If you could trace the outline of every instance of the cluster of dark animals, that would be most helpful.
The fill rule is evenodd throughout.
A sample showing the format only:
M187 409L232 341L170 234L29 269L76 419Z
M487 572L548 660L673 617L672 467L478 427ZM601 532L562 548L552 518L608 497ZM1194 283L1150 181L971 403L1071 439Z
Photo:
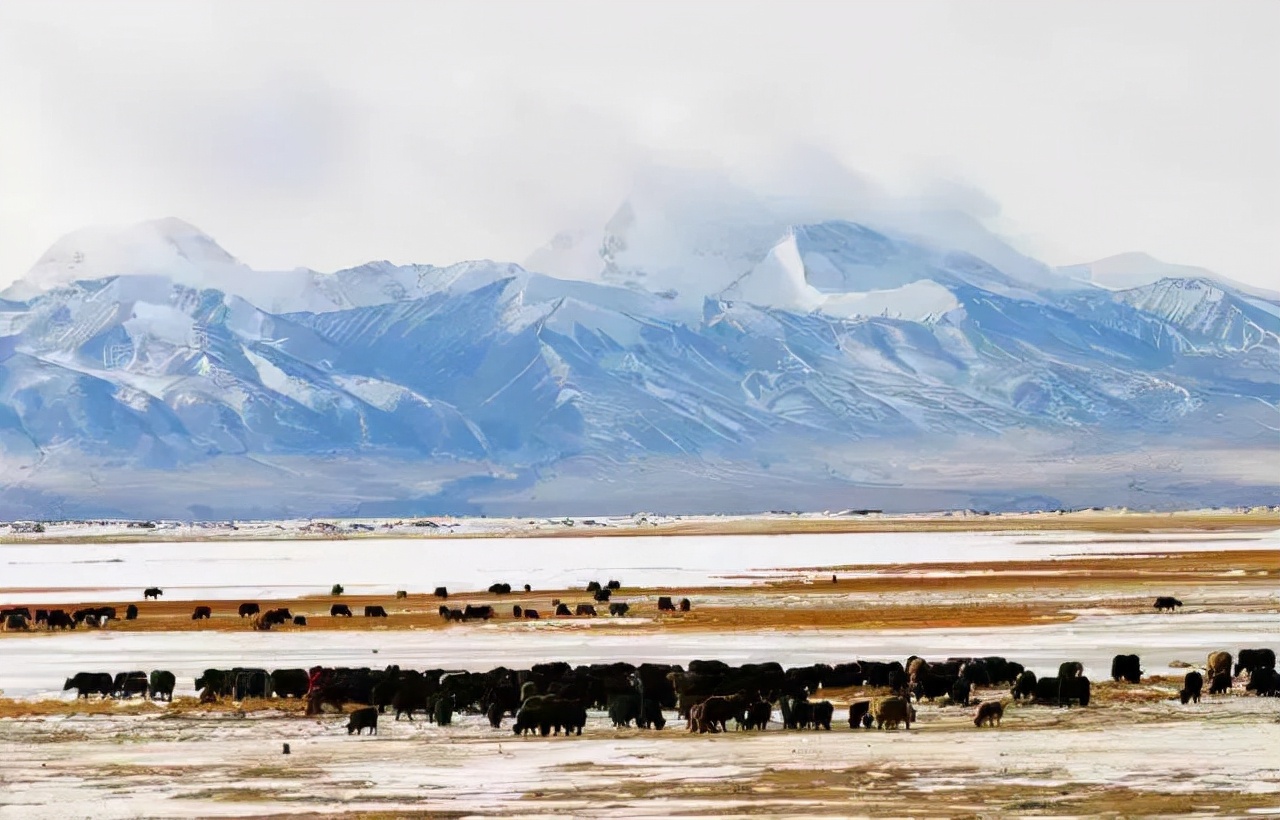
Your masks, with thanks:
M302 669L282 669L270 671L258 668L234 668L229 670L207 669L194 680L194 687L200 694L201 702L212 702L225 697L238 701L251 697L260 698L276 697L283 698L301 698L306 695L309 687L308 673Z
M294 615L286 608L276 608L252 616L251 626L254 630L265 631L269 630L273 627L294 621Z
M78 673L64 682L63 691L75 689L77 693L77 698L87 698L94 693L102 697L129 698L135 695L150 699L171 701L176 679L173 673L162 670L154 670L150 674L140 671L123 672L113 676L108 673Z
M81 625L92 628L105 627L109 621L118 619L117 607L109 606L84 607L69 613L60 608L47 609L39 608L33 610L27 605L0 609L0 624L6 631L21 630L28 630L35 626L51 630L74 629ZM136 620L139 616L139 610L136 604L127 604L123 618L128 621ZM160 595L160 590L154 589L149 591ZM198 612L208 607L197 607Z
M439 669L364 668L260 669L252 668L208 669L193 682L202 702L255 697L302 698L310 716L326 707L361 706L349 716L348 733L377 732L377 716L390 708L397 720L421 715L445 727L457 711L485 715L495 729L511 716L515 734L581 734L588 708L606 711L613 726L660 730L666 726L665 710L674 710L694 733L724 733L732 720L740 731L766 730L777 709L784 730L830 730L835 716L831 702L810 698L825 689L865 686L890 689L889 696L853 701L846 720L850 728L909 729L917 716L912 701L941 700L943 705L972 706L974 726L999 726L1006 706L997 700L974 702L973 689L1010 685L1013 700L1057 706L1090 705L1090 683L1079 662L1064 662L1055 677L1039 677L1018 663L995 656L928 661L914 655L905 662L860 660L848 663L785 668L775 662L732 666L717 660L694 660L687 665L611 663L574 666L561 662L537 664L527 669L498 668L485 673ZM64 690L76 689L78 696L173 698L174 675L158 669L151 673L80 673L64 682ZM1187 671L1179 697L1183 704L1199 702L1206 678L1211 681L1210 695L1231 691L1233 657L1227 651L1209 654L1204 672ZM1234 674L1247 676L1244 691L1274 697L1280 687L1272 649L1241 650ZM1142 674L1137 656L1120 654L1113 660L1113 679L1130 681Z

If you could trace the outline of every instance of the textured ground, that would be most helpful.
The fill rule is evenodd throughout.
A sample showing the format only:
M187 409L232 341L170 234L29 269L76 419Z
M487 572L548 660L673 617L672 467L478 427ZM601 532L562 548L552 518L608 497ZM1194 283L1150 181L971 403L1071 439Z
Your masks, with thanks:
M1114 549L1082 535L1093 555L1060 532L1043 560L964 560L964 554L929 563L802 564L782 548L774 566L717 583L628 588L614 594L634 607L628 618L513 620L511 604L548 611L552 597L574 604L590 600L581 587L492 596L484 592L454 592L449 603L500 603L499 617L490 623L445 624L436 613L439 601L415 587L404 600L385 593L343 595L358 616L330 619L328 594L264 595L255 587L217 588L212 621L190 621L195 600L113 601L138 604L142 616L92 633L0 633L0 748L0 818L267 817L283 816L850 817L1238 817L1280 812L1280 701L1233 692L1184 707L1176 699L1183 663L1200 664L1209 650L1280 644L1279 554L1271 531L1250 543L1252 527L1178 546L1138 533L1117 534ZM910 732L853 731L839 721L833 732L765 732L696 737L675 719L660 733L613 729L595 712L581 738L519 738L466 714L449 728L384 718L377 737L347 737L342 715L303 716L298 702L256 701L201 706L188 697L192 675L206 666L404 665L475 669L563 658L571 661L724 659L733 663L775 659L785 664L1000 653L1049 675L1064 657L1080 658L1094 681L1104 680L1111 653L1139 651L1149 676L1136 686L1100 681L1088 709L1010 705L1000 729L976 729L969 710L925 703ZM113 671L167 667L179 675L179 696L172 705L58 698L61 679L79 669ZM288 606L310 623L259 634L233 613L240 600ZM38 594L42 606L104 601L101 589L47 586L0 590L11 603ZM92 578L97 566L130 567L129 585L164 573L163 554L125 554L126 564L93 564L75 578ZM583 563L551 568L549 577L611 577L584 554ZM299 559L282 554L261 565L274 574L264 588L280 589ZM478 578L500 565L480 542L468 542ZM691 613L658 614L659 594L692 599ZM394 591L401 569L379 564L369 583ZM1182 611L1157 615L1150 602L1165 593L1185 600ZM818 694L841 706L872 691L840 690ZM357 614L366 603L384 605L391 617L369 620ZM1038 547L1017 538L997 547L1007 552ZM55 579L65 571L49 566L39 574Z

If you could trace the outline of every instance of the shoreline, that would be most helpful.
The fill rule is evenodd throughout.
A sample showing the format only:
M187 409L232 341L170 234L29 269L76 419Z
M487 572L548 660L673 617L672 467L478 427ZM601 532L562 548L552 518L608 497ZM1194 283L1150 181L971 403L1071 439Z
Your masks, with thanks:
M512 538L617 538L622 537L904 533L909 532L1086 532L1136 536L1165 534L1267 531L1280 528L1280 508L1264 507L1236 511L1196 510L1165 513L1095 510L1075 512L1000 513L985 514L970 512L895 515L802 513L737 516L663 516L639 514L625 517L509 518L426 517L409 519L318 518L281 521L229 522L204 526L164 523L145 528L122 521L49 523L42 532L8 532L0 535L0 545L63 544L201 543L261 541L354 541L374 539L437 540Z

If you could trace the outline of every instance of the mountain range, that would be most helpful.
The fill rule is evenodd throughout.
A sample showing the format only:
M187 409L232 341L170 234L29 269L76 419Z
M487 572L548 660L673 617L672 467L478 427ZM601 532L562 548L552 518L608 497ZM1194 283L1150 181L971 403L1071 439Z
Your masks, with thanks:
M125 517L207 518L357 515L745 512L778 509L1035 509L1080 506L1180 507L1277 503L1280 469L1280 295L1137 254L1057 270L1026 257L969 220L940 231L844 219L790 220L776 209L671 201L633 197L598 229L561 234L520 264L476 260L444 267L376 262L336 272L252 270L195 227L175 219L70 233L0 296L0 518Z

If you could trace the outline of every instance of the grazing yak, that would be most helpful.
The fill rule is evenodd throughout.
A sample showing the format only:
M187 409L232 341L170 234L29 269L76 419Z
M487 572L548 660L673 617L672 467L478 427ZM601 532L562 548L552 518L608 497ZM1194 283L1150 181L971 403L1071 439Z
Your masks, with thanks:
M100 607L92 607L79 609L74 611L73 616L76 623L83 623L89 626L100 626L104 625L106 620L111 619L116 619L117 615L117 611L114 607L106 606Z
M240 668L232 670L232 676L231 694L234 700L239 701L252 697L259 698L269 697L272 689L272 683L270 675L265 669Z
M1065 705L1069 706L1072 701L1076 701L1082 706L1089 706L1091 694L1091 685L1089 679L1081 675L1074 675L1063 680L1056 677L1045 677L1037 680L1034 697L1035 703Z
M594 592L594 600L598 603L605 603L609 601L611 596L611 590L607 588L602 588Z
M171 672L164 670L153 670L149 677L149 695L152 700L158 699L172 702L172 694L176 684L176 676Z
M1184 606L1181 601L1171 596L1161 596L1156 598L1153 606L1158 611L1173 611L1178 607Z
M144 589L144 599L158 599L163 593L162 589L155 587Z
M1247 692L1254 692L1259 696L1267 696L1274 697L1280 694L1280 676L1274 669L1266 668L1253 669L1245 688Z
M1211 678L1220 673L1231 674L1233 657L1230 652L1222 651L1210 652L1207 658L1206 672Z
M864 725L864 718L869 715L872 703L870 700L859 700L851 703L849 710L849 725L851 729L856 729L860 725Z
M434 596L443 600L448 598L448 593L446 587L440 586L442 587L436 587L433 593Z
M809 712L807 725L815 729L821 728L829 731L831 728L831 722L834 715L834 706L828 701L824 700L818 702L812 703Z
M593 593L598 591L602 588L599 582L593 580L587 584L586 589L587 592L591 592Z
M421 711L430 716L434 716L429 706L429 691L426 678L419 674L411 674L403 677L391 700L390 705L394 712L397 722L403 714L412 722L414 711Z
M332 604L330 610L330 617L352 617L352 613L350 607L345 604Z
M65 681L63 691L77 689L77 698L87 698L92 694L98 694L105 698L112 694L113 677L107 673L92 673L80 672Z
M575 615L580 616L596 617L597 613L593 605L587 604L578 604L576 608Z
M273 670L270 675L271 690L275 697L287 698L292 697L300 699L305 696L309 688L309 677L306 670L299 668Z
M523 615L523 608L518 604L513 606L512 613L514 618L521 618Z
M1003 705L997 701L987 701L979 704L975 713L974 722L975 726L980 727L985 725L994 727L1000 724L1003 714Z
M1230 673L1222 672L1212 675L1210 685L1209 694L1212 695L1228 693L1231 689L1232 685L1232 677Z
M281 625L291 621L293 616L287 608L278 608L269 610L261 616L264 624L268 626Z
M649 698L642 699L640 692L633 691L614 694L609 696L607 707L610 720L616 728L625 728L630 726L630 722L634 720L638 728L662 730L667 724L657 701Z
M400 600L407 599L407 594L408 594L406 590L397 590L395 594L395 599Z
M924 699L933 700L949 693L954 685L960 683L959 678L954 676L938 675L930 673L925 673L912 679L908 691L918 702Z
M349 720L346 728L349 735L353 733L360 734L364 729L368 729L370 734L377 734L377 722L378 712L375 707L370 706L357 709L350 713Z
M238 615L242 618L258 614L260 611L260 607L258 603L250 602L241 603L238 608Z
M210 619L212 612L211 607L206 605L201 605L194 608L191 618L193 620Z
M1274 650L1267 648L1260 649L1240 649L1233 675L1238 676L1243 672L1252 672L1259 669L1276 669L1276 656Z
M518 711L512 733L519 735L535 732L545 737L550 734L559 734L562 729L566 736L572 733L580 735L586 720L586 709L578 700L552 695L538 695L526 699Z
M968 707L972 698L973 684L965 678L957 678L952 685L949 694L952 703Z
M30 626L27 618L21 614L14 613L4 616L3 621L3 627L4 631L24 631L29 630Z
M138 610L137 606L133 604L129 604L126 608L125 620L135 620L138 616Z
M614 602L609 604L609 612L610 616L625 616L629 609L629 604L622 602Z
M509 583L494 583L487 589L491 594L502 595L511 593L511 587Z
M540 619L540 614L537 610L531 609L525 609L524 612L524 618L532 620Z
M112 694L118 698L129 698L136 694L146 697L149 687L149 679L146 673L142 671L117 673L112 684Z
M307 626L307 621L306 616L298 615L293 617L293 624L297 626Z
M466 604L463 610L463 620L468 620L477 619L488 620L494 617L494 611L492 606L488 605L481 605L477 606Z
M690 709L689 730L701 733L710 732L727 731L727 721L741 715L743 710L747 708L750 702L746 696L740 693L731 696L713 695ZM694 709L701 709L700 715L695 718Z
M877 729L896 729L899 724L903 724L905 729L909 730L911 722L916 717L915 710L906 699L898 697L877 698L873 703L872 709Z
M383 606L377 605L368 605L364 607L364 617L378 617L385 618L388 616Z
M691 604L690 599L686 598L682 598L679 603L679 611L684 612L689 612L691 609Z
M617 580L609 580L606 585L607 589L616 591L620 589L620 582Z
M76 621L65 610L59 609L53 609L48 613L47 626L48 629L59 629L63 630L76 628Z
M1075 683L1071 682L1083 676L1083 665L1077 661L1068 661L1060 665L1057 678L1059 689L1058 701L1059 705L1069 705L1069 701L1076 695Z
M1111 671L1111 679L1116 682L1123 680L1135 684L1140 682L1142 672L1139 655L1134 654L1115 655L1112 662Z
M744 712L737 720L741 729L750 730L766 730L772 716L772 706L767 700L759 700L748 704Z
M676 608L670 596L660 596L658 600L658 611L675 611Z
M1199 703L1203 685L1203 676L1198 672L1193 670L1187 673L1184 678L1184 685L1179 694L1181 703L1185 705L1189 702Z

